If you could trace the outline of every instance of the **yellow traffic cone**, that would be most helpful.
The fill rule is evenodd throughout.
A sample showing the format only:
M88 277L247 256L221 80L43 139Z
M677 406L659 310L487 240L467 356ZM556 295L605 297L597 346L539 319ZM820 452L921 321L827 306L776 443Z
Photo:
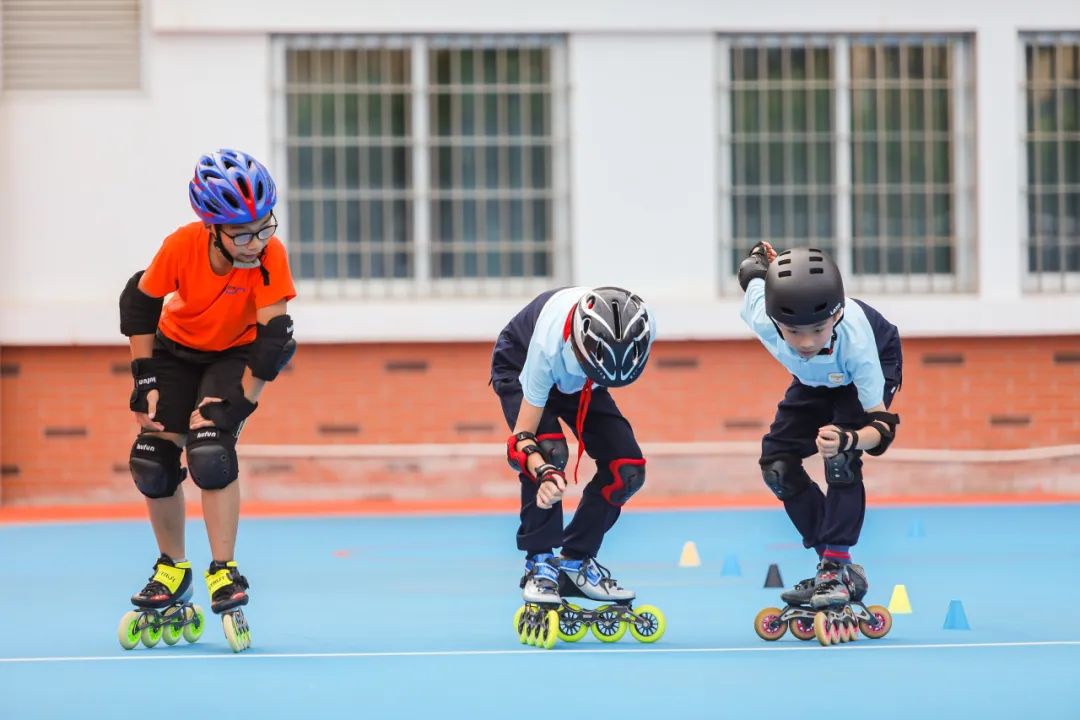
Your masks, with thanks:
M911 606L905 585L901 584L896 584L894 588L890 601L888 605L888 610L893 614L911 614L912 610Z
M693 541L687 541L684 545L680 556L679 567L697 567L701 565L700 557L696 545Z

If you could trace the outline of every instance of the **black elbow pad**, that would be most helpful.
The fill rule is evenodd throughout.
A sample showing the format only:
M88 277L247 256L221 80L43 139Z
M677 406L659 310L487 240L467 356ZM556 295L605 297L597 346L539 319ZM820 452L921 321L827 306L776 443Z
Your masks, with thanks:
M120 315L120 329L122 334L128 337L156 333L163 303L163 298L152 298L141 291L138 286L139 281L145 271L139 271L132 276L127 283L120 297L119 303Z
M257 325L256 338L251 348L248 364L254 377L266 381L272 381L287 364L296 351L296 344L293 338L293 320L286 314L272 318L266 325Z
M881 435L881 442L875 447L866 451L870 456L878 456L883 455L895 438L896 426L900 424L900 419L898 415L893 413L877 411L868 414L869 422L868 424L876 429Z

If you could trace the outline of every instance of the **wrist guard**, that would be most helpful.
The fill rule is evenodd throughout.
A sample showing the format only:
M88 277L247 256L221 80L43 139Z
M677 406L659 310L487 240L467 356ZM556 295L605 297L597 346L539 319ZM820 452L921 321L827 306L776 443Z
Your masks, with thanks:
M156 361L151 358L140 358L131 362L131 370L134 381L134 385L129 402L130 409L135 412L145 413L149 411L147 396L149 392L158 389Z

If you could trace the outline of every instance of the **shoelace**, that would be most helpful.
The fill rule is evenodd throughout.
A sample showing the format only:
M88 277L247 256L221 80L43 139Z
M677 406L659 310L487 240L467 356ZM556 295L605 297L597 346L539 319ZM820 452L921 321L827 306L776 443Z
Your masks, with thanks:
M582 561L582 568L574 582L581 588L587 583L587 567L590 562L597 568L601 576L598 585L606 591L613 589L619 589L618 583L612 578L609 570L598 562L594 557L590 560L586 560Z
M152 579L144 588L139 595L146 597L152 597L160 595L170 595L168 588L158 581Z

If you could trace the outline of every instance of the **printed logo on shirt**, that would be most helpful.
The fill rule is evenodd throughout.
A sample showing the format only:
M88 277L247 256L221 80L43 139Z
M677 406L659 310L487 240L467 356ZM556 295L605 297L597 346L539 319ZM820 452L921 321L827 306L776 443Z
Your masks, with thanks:
M246 288L242 286L237 286L229 285L225 287L224 292L225 295L233 295L245 292Z
M843 373L829 373L828 378L829 382L835 384L843 384L845 378Z

